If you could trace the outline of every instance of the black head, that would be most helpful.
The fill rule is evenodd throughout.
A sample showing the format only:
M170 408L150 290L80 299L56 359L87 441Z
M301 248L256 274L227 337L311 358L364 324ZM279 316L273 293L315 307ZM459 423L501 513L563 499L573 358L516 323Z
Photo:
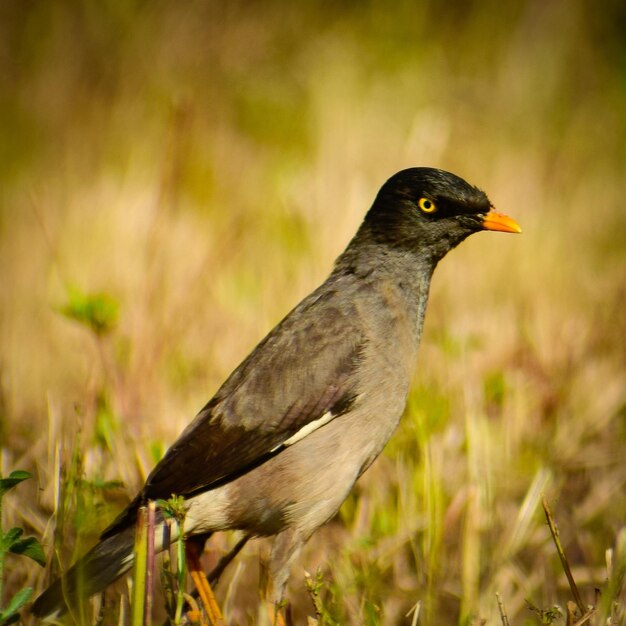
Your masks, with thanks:
M494 211L491 203L485 193L454 174L433 168L411 168L398 172L383 185L365 219L360 234L380 244L422 253L436 262L472 233L482 230L499 230L507 232L521 232L520 228L513 220Z

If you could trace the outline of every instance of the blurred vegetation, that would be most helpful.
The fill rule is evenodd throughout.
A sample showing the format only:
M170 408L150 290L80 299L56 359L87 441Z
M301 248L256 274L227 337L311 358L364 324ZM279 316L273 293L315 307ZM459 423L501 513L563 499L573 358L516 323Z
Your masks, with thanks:
M86 548L142 482L155 461L226 376L281 316L324 277L385 179L403 166L429 165L454 171L486 190L495 205L524 226L524 236L477 235L446 259L436 273L416 379L403 424L383 456L363 478L335 521L313 537L300 564L316 572L315 597L328 623L373 624L419 624L501 624L496 591L512 624L535 624L571 597L540 508L541 492L550 500L583 600L594 604L594 587L604 590L595 623L624 623L626 381L626 214L623 195L626 164L626 10L623 2L513 0L509 2L250 2L110 0L4 0L0 13L0 475L22 466L38 477L4 497L6 522L42 538L55 574ZM217 589L230 624L256 623L259 542L251 542ZM4 570L7 593L46 584L39 567ZM290 590L296 616L315 614L300 566ZM211 546L219 553L235 540L218 536Z
M4 574L7 556L11 554L27 557L42 566L46 566L46 559L41 545L35 537L23 537L23 529L18 527L12 527L5 533L3 528L2 501L6 493L13 489L23 481L32 477L28 472L16 470L6 477L0 477L0 606L0 625L5 626L19 621L20 616L19 612L22 607L27 604L33 592L32 587L26 587L17 591L5 603L3 590Z

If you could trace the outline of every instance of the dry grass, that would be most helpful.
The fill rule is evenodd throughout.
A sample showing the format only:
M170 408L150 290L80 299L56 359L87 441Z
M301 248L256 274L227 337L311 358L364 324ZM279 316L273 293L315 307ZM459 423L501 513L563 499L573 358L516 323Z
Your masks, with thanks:
M335 519L311 541L302 565L322 572L319 595L331 624L410 624L406 612L420 601L419 624L501 624L504 609L511 624L541 624L525 599L544 610L571 597L542 513L541 493L548 495L584 602L594 603L594 587L605 590L594 624L605 624L617 583L606 584L608 559L617 573L626 559L625 453L626 223L623 201L626 143L623 7L607 1L601 11L583 2L490 2L453 5L372 2L367 5L266 4L108 2L3 3L0 24L0 185L0 407L2 418L2 475L15 468L32 470L39 483L7 495L4 524L25 526L58 553L52 568L67 566L136 490L160 454L229 373L273 324L325 276L385 178L405 166L426 165L448 168L487 190L496 206L522 222L524 236L477 235L448 257L436 273L415 384L401 429ZM250 545L218 589L230 623L256 623L259 545ZM84 293L105 293L119 303L119 322L101 338L60 313L72 288ZM35 567L6 572L9 587L42 586L47 576ZM300 567L292 580L296 615L314 614ZM217 538L218 552L235 539Z

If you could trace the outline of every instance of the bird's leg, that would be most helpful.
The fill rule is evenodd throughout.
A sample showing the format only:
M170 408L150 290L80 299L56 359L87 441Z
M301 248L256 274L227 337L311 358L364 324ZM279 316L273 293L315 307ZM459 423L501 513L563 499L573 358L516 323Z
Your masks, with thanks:
M207 579L211 588L216 585L225 569L239 553L250 539L251 535L247 534L242 537L230 551L222 557L214 568L207 576ZM201 595L197 587L187 598L188 603L194 611L194 606L195 600ZM168 626L170 623L169 618L162 626ZM203 544L209 536L202 536ZM197 536L191 540L199 541L199 537Z
M200 598L208 617L211 626L223 626L224 623L221 611L201 565L200 558L206 538L202 536L199 541L194 538L188 538L185 542L186 555L188 567L193 581L198 591Z
M292 563L299 553L305 539L293 529L287 529L276 536L271 550L267 596L269 605L268 609L272 626L288 626L291 622L284 597L284 591Z

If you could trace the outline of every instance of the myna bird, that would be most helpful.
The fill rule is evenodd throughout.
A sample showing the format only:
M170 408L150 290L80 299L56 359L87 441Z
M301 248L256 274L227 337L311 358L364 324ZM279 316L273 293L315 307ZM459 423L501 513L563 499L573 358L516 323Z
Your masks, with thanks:
M89 596L102 590L132 567L134 528L138 508L149 500L168 499L173 493L186 499L185 539L236 528L254 536L274 536L268 571L273 582L270 600L281 602L292 563L302 546L318 528L334 516L359 477L378 456L396 428L403 412L416 360L432 274L438 262L469 235L482 230L520 233L518 223L494 210L486 194L452 173L430 168L410 168L395 174L383 185L352 241L338 258L329 277L289 313L240 364L165 454L131 504L102 534L100 542L37 599L32 611L40 617L59 615L81 595ZM156 550L163 549L157 531ZM164 522L157 512L157 527Z

